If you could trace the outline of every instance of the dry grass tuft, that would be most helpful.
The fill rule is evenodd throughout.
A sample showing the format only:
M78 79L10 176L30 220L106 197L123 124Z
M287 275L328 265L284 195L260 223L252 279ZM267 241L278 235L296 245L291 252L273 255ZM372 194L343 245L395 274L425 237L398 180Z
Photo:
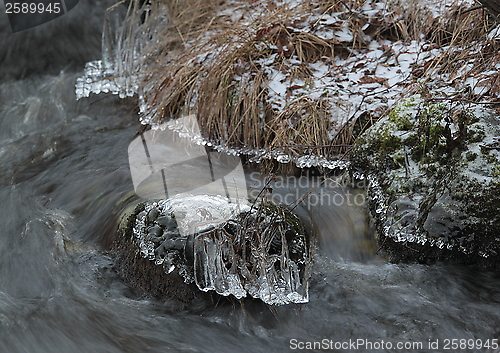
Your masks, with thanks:
M425 36L432 42L442 46L448 45L457 46L468 46L473 42L480 38L486 38L487 34L494 23L492 19L484 10L468 11L463 6L455 7L443 18L433 20L429 30Z
M291 57L296 57L302 62L314 62L322 58L334 55L334 45L316 35L308 33L298 33L285 25L283 21L272 23L283 12L282 8L264 15L252 24L251 31L247 27L235 26L231 27L221 24L221 19L213 19L211 28L217 27L216 33L193 44L180 55L175 57L170 53L166 53L165 59L167 63L162 71L158 70L147 78L148 91L144 91L148 104L152 107L150 121L156 123L183 115L195 113L199 118L200 126L206 137L215 143L235 147L258 148L272 148L293 144L296 136L300 136L301 143L327 145L328 119L325 112L321 112L318 108L326 105L321 98L315 101L304 99L291 102L287 109L279 112L272 108L267 100L268 94L269 74L261 60L274 60L273 65L279 70L285 69L281 63ZM307 79L309 74L296 65L292 76Z
M295 101L288 106L288 108L276 116L267 124L269 147L274 148L278 148L283 152L289 155L296 156L303 155L306 151L310 154L321 156L329 154L328 147L329 142L327 133L330 127L327 112L329 111L328 102L325 100L312 100L306 97Z
M420 85L424 86L436 77L442 76L447 77L446 81L448 85L453 86L459 91L470 90L475 87L466 87L465 80L468 76L478 78L484 73L492 69L496 70L495 66L499 60L498 52L500 45L498 41L488 40L488 34L497 24L492 16L488 14L486 10L479 9L471 11L463 7L455 7L442 21L434 21L428 36L429 41L439 48L447 48L441 54L414 69L419 71ZM468 92L461 98L473 101L481 97L474 97Z
M142 36L156 37L141 49L141 71L146 73L139 89L145 116L143 121L152 125L189 114L195 114L206 139L217 145L233 148L262 149L299 158L306 154L329 158L343 156L355 139L383 114L366 111L345 119L343 125L335 125L330 115L335 103L330 96L309 94L315 81L309 63L333 63L339 59L349 59L368 48L371 41L426 41L428 48L450 46L440 56L413 66L413 79L424 83L436 74L458 72L473 51L474 42L485 39L493 23L491 19L483 10L469 11L463 7L456 7L447 12L445 18L433 18L423 1L398 0L384 5L388 8L366 15L363 9L367 2L360 0L308 0L293 8L272 1L228 3L203 0L152 1L151 10L146 6L140 8L138 0L132 0L128 13L129 29L139 30ZM497 55L496 44L491 43L490 54L485 51L485 62L492 62ZM347 38L322 36L321 30L348 34ZM322 16L335 15L340 21L324 22ZM277 83L286 86L285 92L275 92ZM318 15L316 22L310 22L307 17L312 14ZM168 11L169 22L162 21L161 16ZM131 31L126 37L136 40ZM485 69L478 64L473 70Z

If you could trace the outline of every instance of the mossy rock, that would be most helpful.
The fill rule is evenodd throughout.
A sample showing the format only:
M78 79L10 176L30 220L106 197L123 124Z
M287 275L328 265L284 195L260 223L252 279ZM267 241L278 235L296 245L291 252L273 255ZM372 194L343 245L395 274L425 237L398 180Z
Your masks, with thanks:
M451 105L429 103L418 97L413 97L399 105L387 116L379 121L357 140L351 154L351 173L369 179L368 195L370 212L376 224L377 236L381 246L392 261L415 261L424 263L448 259L462 263L496 266L500 265L500 201L500 147L500 123L497 117L484 110L461 110Z
M250 205L238 205L229 203L222 197L195 196L177 199L137 201L122 212L118 231L111 247L118 267L129 284L159 299L172 299L180 303L188 304L203 297L213 297L204 292L215 293L240 299L248 295L262 300L268 304L280 304L307 302L307 286L310 269L309 237L298 217L285 207L267 202ZM185 216L198 223L197 232L184 232ZM287 275L296 278L288 282L283 280Z

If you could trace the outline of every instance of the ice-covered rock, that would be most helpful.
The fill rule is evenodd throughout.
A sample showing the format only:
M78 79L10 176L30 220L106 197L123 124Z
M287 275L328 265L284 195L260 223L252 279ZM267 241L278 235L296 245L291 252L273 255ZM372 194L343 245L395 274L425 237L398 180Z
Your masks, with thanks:
M352 153L352 171L367 176L370 182L368 191L370 211L375 221L378 237L381 245L393 261L414 261L425 262L437 260L450 259L460 262L490 265L498 264L500 257L500 137L500 121L492 112L483 108L465 109L460 105L447 103L432 104L418 97L413 97L403 102L384 118L371 127L357 142Z
M202 195L175 198L139 202L135 208L130 208L122 214L119 231L112 247L118 260L118 265L132 284L144 288L158 298L177 296L181 300L183 295L192 295L194 286L204 292L212 291L223 296L233 296L238 299L250 296L271 305L308 302L308 284L311 262L308 236L299 219L286 208L268 202L245 205L229 202L225 197Z

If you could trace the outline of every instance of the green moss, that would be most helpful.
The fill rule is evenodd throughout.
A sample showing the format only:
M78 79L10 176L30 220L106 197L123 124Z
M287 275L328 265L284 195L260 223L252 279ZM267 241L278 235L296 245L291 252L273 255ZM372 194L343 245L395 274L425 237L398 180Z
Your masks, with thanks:
M400 138L389 133L388 133L382 138L381 143L381 152L384 153L390 153L396 150L401 147L401 138Z
M477 154L471 151L468 151L466 154L466 158L468 161L472 161L476 159L477 158Z
M417 134L411 134L405 138L403 142L403 144L409 147L414 147L418 145L420 141L419 136L418 138Z
M401 111L395 108L389 114L389 121L393 122L396 126L399 129L403 131L408 131L414 128L414 124L409 120L408 114L404 114L400 112Z
M468 109L469 110L463 110L455 117L455 121L458 123L463 123L469 126L479 122L480 121L479 117L475 116L472 112L472 111Z
M389 115L374 126L365 136L365 145L357 150L356 168L370 172L376 177L384 199L370 204L370 210L375 216L380 234L387 234L387 225L391 224L390 232L397 232L400 226L392 226L402 214L385 213L386 219L375 214L378 207L397 207L404 196L410 196L419 202L418 219L414 225L419 232L429 232L429 237L442 239L448 245L470 249L475 253L479 251L492 254L495 249L500 255L500 246L497 242L500 225L500 207L498 201L500 194L500 159L497 151L484 149L480 152L476 150L478 144L483 143L490 132L486 121L464 109L457 110L457 104L430 104L418 98L418 107L406 110L404 104L392 110ZM411 159L410 170L405 171L406 155ZM374 150L362 148L368 145L373 146ZM485 179L475 180L483 175ZM469 170L475 171L477 175L470 173Z
M411 120L411 115L409 111L416 105L414 97L404 101L393 109L391 111L388 115L389 121L395 124L398 129L404 131L408 131L414 129L414 124Z
M413 146L412 151L412 159L416 162L427 164L437 162L440 164L447 164L450 160L452 150L460 146L460 140L453 141L449 127L449 116L450 110L445 104L425 104L417 118L417 130L415 136L411 142ZM469 116L463 114L461 118Z
M403 166L405 165L405 156L403 155L397 155L393 157L394 160L398 165Z
M403 101L389 113L386 121L362 140L363 149L375 157L368 163L376 163L392 170L405 167L405 157L401 147L405 145L409 157L421 167L428 175L437 172L440 168L454 163L461 151L466 149L465 142L469 139L476 141L482 141L484 137L484 131L481 126L475 125L468 129L469 124L475 124L480 119L467 110L463 110L457 113L446 104L432 104L424 102L417 98L412 98ZM450 134L453 126L459 131L455 135ZM469 161L473 160L474 155L469 153L467 157ZM466 163L464 157L462 161Z
M442 113L438 107L434 107L434 105L427 105L423 110L421 114L418 119L419 123L418 129L419 131L420 141L424 155L428 153L433 150L438 143L443 134L445 128L441 125Z
M440 166L440 163L430 161L429 163L422 165L422 169L425 171L427 176L430 176L435 175L436 171L437 173Z
M488 163L495 164L499 163L498 162L498 159L493 155L489 152L491 151L487 149L483 149L482 148L481 153Z
M444 136L445 127L440 124L433 124L435 125L431 125L429 131L429 140L433 142L433 144L435 144L439 142L440 138Z
M285 223L295 230L299 234L305 234L305 230L299 218L287 208L278 205L271 202L265 202L262 207L262 211L266 216L282 217Z
M468 229L464 229L464 233L481 234L481 237L485 237L489 236L496 237L500 226L500 216L498 200L498 195L500 195L500 183L496 182L492 182L487 185L479 182L468 182L466 191L463 195L464 214L469 215L473 220L475 216L478 219L483 219L483 222L468 222Z
M485 137L485 132L483 127L481 126L475 126L477 127L472 127L468 129L466 138L468 142L477 143L483 141Z
M418 118L419 124L420 125L433 122L442 121L446 115L449 109L446 105L441 103L437 104L427 104L429 103L423 105L423 108Z

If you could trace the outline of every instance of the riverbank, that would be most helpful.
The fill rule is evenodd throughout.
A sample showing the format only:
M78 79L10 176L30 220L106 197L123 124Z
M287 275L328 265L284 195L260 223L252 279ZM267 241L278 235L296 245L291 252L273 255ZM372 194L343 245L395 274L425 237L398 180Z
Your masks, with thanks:
M337 169L348 170L370 180L368 199L379 242L393 260L431 261L451 258L465 263L497 264L496 218L490 216L500 212L494 201L486 213L471 211L486 204L480 200L497 198L496 106L499 101L500 27L484 9L473 8L471 2L386 2L370 1L362 3L305 0L290 2L257 1L251 2L228 1L217 5L186 1L182 10L157 3L147 6L132 3L120 29L109 24L104 41L104 60L87 64L86 75L77 82L77 96L84 97L94 93L111 91L122 96L137 95L141 122L147 128L158 129L162 123L189 114L197 116L204 143L219 151L244 156L250 162L278 165L278 170L289 172L292 166L328 171ZM400 225L403 210L393 210L394 193L402 199L416 197L411 208L415 219L412 226ZM433 180L444 185L450 181L436 175L452 165L455 175L462 175L465 181L455 183L452 189L431 185L423 189L417 186ZM409 115L414 117L412 122L399 113L409 96L421 101ZM400 167L404 182L373 192L379 185L386 185ZM424 172L411 173L411 162L418 164L426 158ZM489 186L473 178L473 174L495 179ZM440 209L435 220L428 216L434 206ZM456 160L454 150L458 145L464 155ZM398 143L406 131L413 137ZM469 122L468 115L487 118ZM398 150L401 145L411 149L410 158L408 152ZM402 237L401 226L410 235ZM490 240L481 235L487 230ZM460 199L462 206L452 205Z
M195 1L183 1L183 10L154 3L151 8L131 8L123 29L128 35L121 39L120 45L105 47L104 61L88 65L87 75L78 82L77 91L79 97L103 91L111 91L124 96L138 94L141 122L154 128L167 120L190 114L197 115L206 142L221 150L249 155L256 162L272 158L283 164L294 163L300 167L320 166L333 169L345 165L337 160L346 160L353 142L378 119L386 115L402 98L415 93L441 100L457 100L466 104L491 102L497 100L497 31L495 23L484 10L469 11L472 2L396 2L388 5L383 2L371 1L364 3L307 0L294 2L247 2L229 1L217 5ZM111 43L121 33L110 24L106 43Z

